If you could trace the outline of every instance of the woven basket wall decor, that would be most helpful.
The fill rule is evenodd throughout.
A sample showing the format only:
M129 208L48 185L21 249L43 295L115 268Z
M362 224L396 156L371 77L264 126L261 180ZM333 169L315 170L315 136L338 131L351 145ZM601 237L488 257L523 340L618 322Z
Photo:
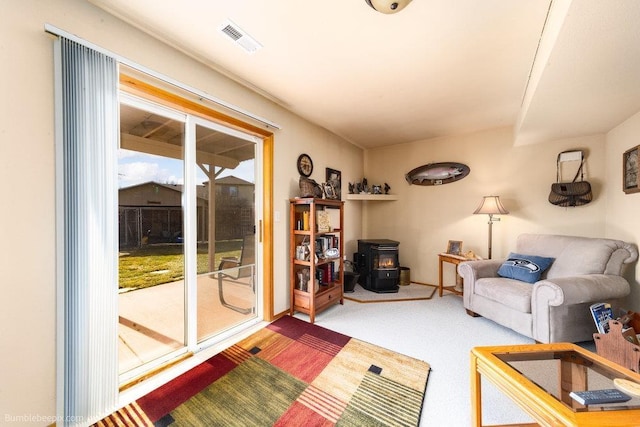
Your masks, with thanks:
M323 194L322 188L315 180L301 176L300 175L299 182L299 186L300 192L299 196L304 198L309 197L322 198Z

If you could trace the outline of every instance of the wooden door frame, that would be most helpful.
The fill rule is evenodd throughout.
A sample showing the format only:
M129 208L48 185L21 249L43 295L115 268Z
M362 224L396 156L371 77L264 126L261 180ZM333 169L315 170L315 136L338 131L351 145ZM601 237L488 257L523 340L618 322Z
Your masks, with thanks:
M124 92L144 98L172 108L252 135L261 138L263 142L263 150L262 177L263 187L262 220L258 231L258 235L262 243L262 281L263 305L262 310L264 320L270 321L274 320L273 263L273 168L274 138L273 132L251 124L208 107L198 102L186 98L124 73L120 73L120 89Z

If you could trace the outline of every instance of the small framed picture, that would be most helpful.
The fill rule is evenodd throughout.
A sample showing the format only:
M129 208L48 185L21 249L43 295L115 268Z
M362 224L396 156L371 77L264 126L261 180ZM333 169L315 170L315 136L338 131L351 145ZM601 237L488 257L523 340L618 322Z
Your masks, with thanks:
M636 146L624 152L623 157L623 191L627 194L640 192L640 182L639 180L640 176L638 172L638 155L640 146Z
M333 191L335 195L334 199L341 200L341 172L337 170L329 168L326 168L326 182L333 186Z
M462 255L462 241L458 241L450 240L448 242L446 254L458 255Z
M325 198L330 199L338 199L334 186L330 183L328 182L323 184L323 191L324 189Z

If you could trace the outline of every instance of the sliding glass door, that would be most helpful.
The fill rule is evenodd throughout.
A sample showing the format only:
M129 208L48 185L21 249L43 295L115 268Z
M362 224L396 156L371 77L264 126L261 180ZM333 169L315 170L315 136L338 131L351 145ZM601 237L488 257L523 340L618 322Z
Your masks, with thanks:
M197 318L197 341L201 342L256 315L256 200L256 156L258 140L245 134L199 119L194 118L196 150L195 166L197 187L199 192L196 226L196 233L198 237Z
M122 382L130 380L189 351L202 347L247 322L256 319L260 286L258 282L256 256L260 249L255 237L257 200L256 159L260 152L260 140L209 121L140 99L122 93L120 110L119 191L118 205L119 219L119 371Z
M185 245L182 237L184 210L182 201L183 187L186 116L156 105L125 97L120 107L120 146L118 160L119 262L119 372L136 374L139 368L155 361L161 362L184 350L187 344L185 318Z

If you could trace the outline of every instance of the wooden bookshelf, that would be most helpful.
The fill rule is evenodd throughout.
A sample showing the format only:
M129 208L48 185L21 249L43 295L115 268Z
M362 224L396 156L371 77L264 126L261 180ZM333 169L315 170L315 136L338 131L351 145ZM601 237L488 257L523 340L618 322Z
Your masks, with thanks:
M309 315L310 322L314 323L316 314L335 304L343 304L344 256L343 226L344 221L343 212L343 202L338 200L310 198L296 198L290 200L290 314L301 312ZM319 213L329 213L333 210L329 229L319 229L318 224Z

